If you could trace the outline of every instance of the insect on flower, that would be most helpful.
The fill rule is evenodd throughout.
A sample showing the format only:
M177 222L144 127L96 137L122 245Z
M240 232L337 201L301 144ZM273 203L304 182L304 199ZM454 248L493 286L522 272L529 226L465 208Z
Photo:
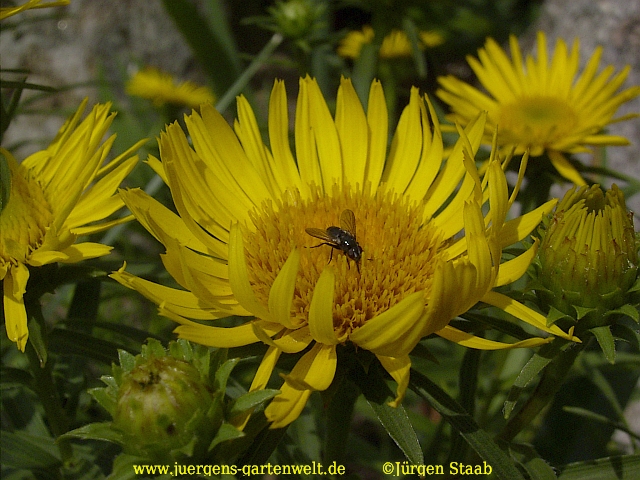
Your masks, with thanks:
M318 239L324 240L324 242L311 248L315 248L326 245L343 252L349 258L355 261L359 272L359 263L362 256L363 250L356 240L356 226L355 215L352 210L346 209L340 214L340 227L334 226L330 226L324 230L317 228L305 228L306 233ZM333 251L332 249L329 262L331 262Z

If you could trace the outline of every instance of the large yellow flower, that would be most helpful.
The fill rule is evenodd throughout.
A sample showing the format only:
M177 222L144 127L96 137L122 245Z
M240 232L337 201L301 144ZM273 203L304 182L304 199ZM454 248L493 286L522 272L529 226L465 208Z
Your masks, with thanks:
M441 133L433 108L414 87L387 154L388 120L381 83L372 82L366 114L350 81L342 79L333 118L314 79L301 79L295 119L295 159L289 145L287 99L283 82L276 82L271 94L268 117L270 149L262 141L256 119L245 98L238 98L238 118L232 130L222 116L209 105L185 118L192 146L178 123L171 124L159 139L162 162L152 158L151 165L168 182L180 217L139 190L123 191L124 200L137 218L167 248L163 260L168 271L185 290L176 290L149 282L121 270L112 277L159 304L161 313L179 322L178 336L209 346L236 347L261 341L269 346L250 389L264 389L281 354L304 354L286 378L279 394L264 412L274 428L287 425L298 416L312 391L328 388L336 372L338 346L350 342L373 353L398 384L395 405L404 397L409 378L410 352L420 339L434 333L467 346L490 349L543 344L547 339L535 338L512 345L481 339L448 326L449 321L481 300L497 306L546 331L570 338L557 327L547 328L543 317L491 288L511 282L525 271L537 248L500 265L501 249L527 236L556 202L550 202L526 216L504 222L512 198L508 197L506 180L499 162L494 157L482 181L471 157L479 146L484 126L483 117L472 123L444 163ZM324 229L338 224L351 233L363 252L358 263L357 250L345 255L307 233L306 228ZM238 326L216 326L216 319L235 315L250 317ZM355 215L355 229L339 220L346 209ZM484 219L481 208L488 198L490 207ZM188 319L214 323L208 326Z
M56 262L71 263L108 254L112 247L88 242L76 243L77 237L101 231L127 219L102 221L123 206L122 200L115 194L118 187L137 162L137 156L129 157L144 141L140 142L113 160L103 165L115 137L102 142L115 114L109 114L110 104L97 104L81 123L80 118L86 106L86 99L77 111L63 126L49 147L30 156L19 164L7 150L0 149L8 165L8 178L2 178L2 189L9 188L3 192L3 200L8 199L0 215L0 278L3 282L5 323L8 336L23 352L28 338L27 319L23 297L29 277L29 266L38 267Z
M167 103L192 107L196 107L203 103L215 103L215 97L212 91L207 87L203 86L199 86L189 81L177 82L170 74L161 71L152 67L146 67L133 75L127 83L126 90L128 94L151 100L157 106L161 106Z
M629 67L612 77L613 67L609 66L597 74L602 49L598 48L591 57L581 74L577 76L579 65L579 43L575 41L570 52L562 39L558 40L551 59L547 57L547 44L545 34L539 31L537 38L537 60L529 55L524 61L515 35L510 37L511 60L494 39L488 39L484 48L479 50L479 60L469 56L467 60L487 94L452 76L438 78L442 87L436 94L451 107L452 113L449 118L464 125L471 121L481 111L488 112L484 141L490 143L494 130L498 127L500 145L515 149L518 154L529 148L532 156L539 156L546 152L554 166L562 176L577 184L585 184L584 180L561 152L574 153L589 151L587 146L624 145L629 143L626 138L606 134L603 130L608 124L633 117L630 115L616 119L612 118L619 106L640 94L640 86L634 86L618 93L628 74Z

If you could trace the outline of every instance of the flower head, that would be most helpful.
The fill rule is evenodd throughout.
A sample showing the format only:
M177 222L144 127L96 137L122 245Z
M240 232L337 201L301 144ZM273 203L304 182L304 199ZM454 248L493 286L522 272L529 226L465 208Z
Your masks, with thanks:
M177 83L171 75L151 67L147 67L135 73L129 80L126 86L126 90L128 94L151 100L157 106L161 106L168 103L180 105L184 105L195 108L204 103L215 103L215 97L209 88L203 86L199 86L189 81Z
M492 349L545 343L547 339L535 338L511 345L478 338L449 326L449 321L481 300L501 308L549 332L567 337L558 327L547 328L543 317L491 288L513 281L524 273L536 249L500 265L501 249L528 235L555 202L549 202L534 212L510 222L504 221L511 202L501 164L494 156L482 181L471 157L479 146L484 126L482 117L468 127L444 163L440 127L431 104L414 87L387 154L388 117L381 83L372 82L366 113L350 81L343 78L338 93L335 117L331 115L315 79L301 79L295 119L295 160L288 141L288 111L284 83L275 82L269 105L269 148L263 143L254 114L244 97L238 97L238 117L233 131L219 113L209 107L184 118L193 146L177 122L169 126L159 139L162 162L152 159L151 166L168 182L180 217L138 190L123 191L124 200L143 225L166 246L165 267L185 290L175 290L138 278L121 269L113 278L158 303L162 313L181 324L176 330L180 337L210 346L232 347L261 342L269 346L250 389L264 389L281 354L303 354L265 412L273 427L283 427L298 417L312 391L326 389L334 381L338 347L349 343L373 353L398 384L395 406L402 400L408 385L411 349L424 337L434 333L467 346ZM312 234L334 225L362 249L360 256L331 247L342 245L346 237L321 240ZM229 316L250 316L236 327L216 320ZM488 213L483 218L482 205L489 199Z
M380 58L386 59L408 57L412 56L412 46L408 36L404 31L395 29L383 38L378 54ZM373 28L368 25L364 25L361 31L351 31L343 38L337 52L342 57L355 59L359 57L363 46L374 41L375 34ZM420 31L418 35L420 40L419 48L435 47L443 43L444 39L440 34L434 31Z
M488 143L497 125L500 133L499 139L500 145L521 153L529 149L532 156L548 155L553 165L562 176L579 185L586 183L562 153L588 152L587 146L624 145L629 143L624 137L609 135L602 131L607 125L630 117L612 118L619 106L640 94L640 86L634 86L618 93L628 74L629 67L612 77L613 67L608 67L597 73L602 51L599 47L592 56L581 74L577 76L579 65L579 45L577 39L569 52L565 41L559 39L551 59L547 56L546 35L539 31L537 39L537 60L529 55L524 61L515 35L510 37L511 59L493 39L487 40L485 47L479 50L479 59L468 57L468 61L487 94L452 76L438 78L441 86L436 94L452 108L450 119L465 125L481 111L488 112L484 141Z
M4 7L0 8L0 20L4 20L4 19L26 10L38 8L44 8L61 6L65 6L69 4L71 0L65 0L51 1L42 4L43 0L28 0L28 1L18 6L10 7Z
M97 104L82 122L80 118L86 106L86 99L75 114L63 126L49 147L30 156L19 164L7 150L0 150L8 165L9 181L2 180L3 189L8 187L7 203L2 205L0 216L0 278L3 282L5 323L8 336L23 352L28 336L27 319L23 297L29 276L29 266L36 267L58 262L72 263L109 254L111 247L90 242L76 243L77 237L101 231L127 219L103 222L106 218L123 206L121 199L114 193L121 182L136 164L137 156L129 157L144 141L139 142L121 155L104 164L115 136L101 143L115 115L109 113L110 104Z
M568 192L559 204L542 240L539 256L541 269L538 275L538 280L544 288L537 291L546 304L553 306L565 315L580 319L580 329L604 325L604 317L630 301L629 291L638 278L638 244L634 234L633 218L626 209L623 194L615 184L604 194L599 185L575 187Z

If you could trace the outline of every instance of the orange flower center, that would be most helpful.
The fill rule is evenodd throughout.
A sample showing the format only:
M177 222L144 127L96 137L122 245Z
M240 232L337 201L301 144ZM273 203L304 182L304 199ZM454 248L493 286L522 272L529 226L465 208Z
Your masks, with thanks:
M379 192L374 195L346 187L340 190L336 186L332 195L325 195L313 188L310 200L302 200L297 191L277 204L277 209L268 204L252 215L255 230L244 229L243 235L250 281L258 299L266 306L271 288L277 275L293 249L298 248L300 252L300 267L296 283L291 315L296 326L307 325L309 307L316 283L322 271L330 264L335 270L335 283L333 312L335 329L339 336L350 333L370 319L389 309L408 295L424 289L427 299L439 255L445 245L436 229L428 223L423 226L423 209L416 205L410 205L395 194ZM331 226L340 227L340 215L346 209L353 210L356 221L355 239L362 250L360 261L356 262L341 250L323 244L323 240L306 233L307 228L326 229Z

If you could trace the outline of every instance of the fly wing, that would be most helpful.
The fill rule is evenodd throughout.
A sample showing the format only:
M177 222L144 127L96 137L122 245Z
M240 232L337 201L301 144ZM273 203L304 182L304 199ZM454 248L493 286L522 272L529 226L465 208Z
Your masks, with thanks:
M335 239L330 236L327 232L328 231L317 228L306 228L305 230L307 234L322 240L329 243L335 243Z
M341 229L351 234L356 239L356 222L355 215L353 211L346 208L341 214L340 219Z

